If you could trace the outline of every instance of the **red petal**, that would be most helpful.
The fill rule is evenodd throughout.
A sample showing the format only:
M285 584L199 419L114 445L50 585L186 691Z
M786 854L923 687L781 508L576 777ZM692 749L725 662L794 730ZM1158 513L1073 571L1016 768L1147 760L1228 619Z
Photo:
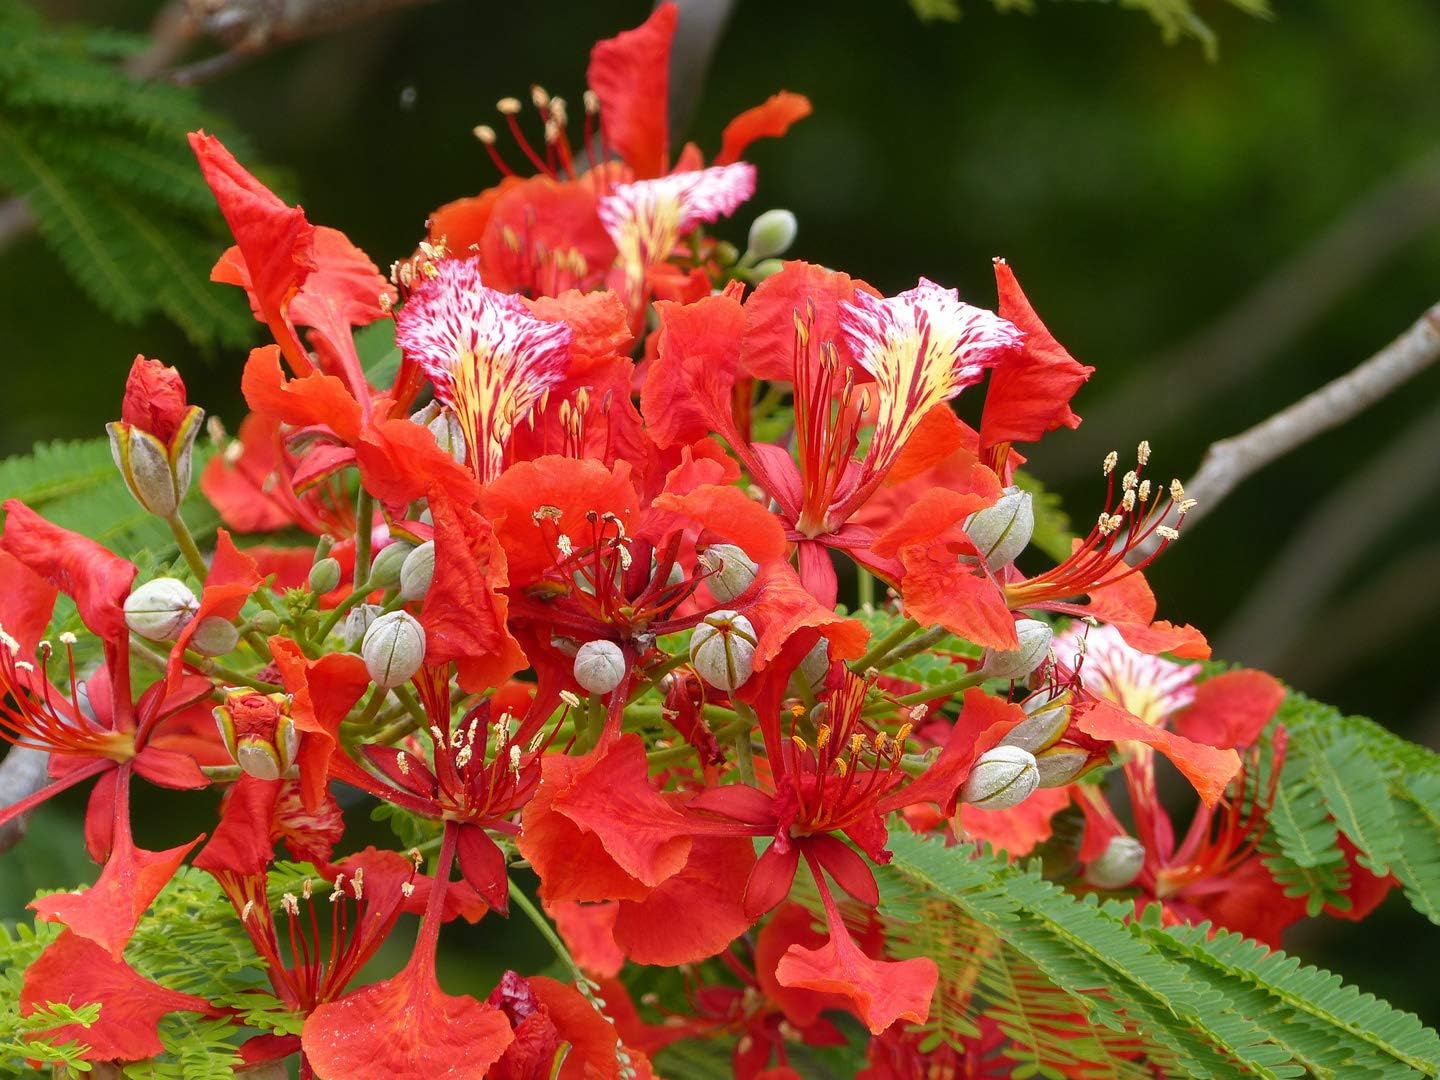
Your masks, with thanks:
M461 826L458 831L457 844L457 855L463 877L487 902L493 908L503 916L508 913L508 876L505 855L482 828L471 826Z
M1008 810L995 811L980 809L964 803L958 809L958 831L975 840L985 841L1014 858L1023 857L1052 835L1052 817L1071 803L1070 787L1037 790L1017 806Z
M770 563L784 558L788 545L778 517L734 486L704 485L685 495L661 494L652 503L654 513L641 531L658 539L665 534L688 523L697 524L720 540L739 546L758 564Z
M502 1012L473 998L448 996L439 987L430 964L413 960L397 975L315 1008L304 1024L302 1039L304 1055L320 1080L428 1080L440 1076L464 1080L481 1080L514 1039L510 1024Z
M363 485L386 506L400 508L426 495L433 486L444 487L452 501L464 505L475 503L479 490L473 473L440 449L432 434L422 426L407 419L389 421L364 431L357 447L357 457Z
M489 523L471 508L453 504L438 492L429 500L434 522L435 559L433 579L420 616L426 633L426 662L433 665L455 662L462 688L475 692L497 685L528 665L524 653L507 627L508 599L497 591L507 580L506 558Z
M462 255L478 250L497 201L504 191L526 181L519 177L506 177L497 184L476 195L455 200L436 209L427 220L428 238L432 244L444 243L448 252Z
M479 245L485 284L501 291L533 295L556 290L557 272L552 252L578 253L586 269L577 282L569 273L560 277L561 285L578 283L583 286L598 284L606 268L614 263L617 250L599 218L596 176L592 173L577 181L559 181L540 175L506 186L494 203ZM605 303L620 301L610 293L591 293ZM450 245L449 251L463 257L467 250Z
M619 911L619 902L614 901L590 904L562 901L548 906L547 910L575 960L587 973L599 978L611 978L619 974L625 961L625 955L616 943L614 936L614 927Z
M844 337L839 332L839 302L852 300L857 290L879 295L871 286L861 280L805 262L788 260L780 271L766 279L750 296L744 305L744 339L741 364L745 373L759 379L792 382L794 375L795 319L805 317L813 304L814 318L810 330L812 343L833 342L846 362L850 360ZM857 375L869 378L857 368Z
M32 655L38 643L43 637L51 619L58 590L10 553L0 547L0 625L18 644L21 658Z
M144 1061L164 1052L157 1028L161 1018L170 1012L185 1011L214 1016L219 1014L205 999L171 990L149 980L93 942L68 931L63 933L27 968L20 996L20 1013L26 1016L49 1004L64 1004L75 1008L95 1002L101 1005L99 1020L88 1026L66 1025L43 1033L46 1040L57 1044L75 1040L89 1047L80 1058L89 1061Z
M1112 623L1130 646L1152 654L1167 652L1181 658L1206 659L1210 656L1210 647L1200 631L1190 625L1176 626L1170 622L1154 620L1157 605L1154 594L1140 572L1128 572L1122 567L1119 572L1126 576L1096 586L1090 593L1088 612L1102 621Z
M782 90L762 103L739 114L724 129L721 149L714 161L715 165L729 164L740 159L750 144L759 138L783 136L793 124L810 115L813 110L810 101L802 95Z
M830 835L815 835L804 840L807 856L812 857L820 864L840 888L860 902L873 907L879 904L878 887L869 864L857 851Z
M194 859L193 866L211 873L226 872L242 877L259 877L265 874L274 852L271 825L282 782L261 780L245 773L225 797L219 822L210 840Z
M670 49L678 14L675 4L662 2L641 26L599 42L592 48L587 74L588 85L598 95L601 104L600 119L605 143L625 161L639 178L657 177L666 170L668 158L668 84Z
M625 306L618 296L610 292L582 292L571 289L555 297L541 296L526 302L537 318L549 321L564 321L574 334L567 374L570 378L584 376L599 363L615 356L628 356L634 343Z
M717 432L733 444L739 439L732 417L732 398L739 371L741 337L747 313L732 296L720 294L686 305L666 301L654 305L661 325L656 337L656 355L649 364L641 395L641 409L651 436L661 448L695 441Z
M773 842L755 863L744 895L744 911L752 919L760 917L774 908L788 897L798 868L799 848L794 842L783 845Z
M156 786L178 790L196 790L209 786L210 781L201 770L195 759L186 753L162 748L152 743L147 744L131 762L134 772ZM215 734L211 722L211 735Z
M776 562L762 568L752 589L754 598L745 613L755 625L758 637L754 666L759 671L776 658L789 640L804 630L817 630L829 640L831 659L853 659L863 655L869 637L863 623L841 616L830 608L821 605L804 587L795 571L785 562Z
M238 532L247 533L275 531L293 525L294 519L290 507L273 491L271 478L280 464L277 446L277 420L250 413L241 423L237 437L243 453L236 461L230 461L227 454L215 454L206 464L200 479L201 491L217 510L226 525Z
M1223 673L1197 684L1194 702L1171 720L1170 727L1177 734L1194 741L1217 747L1243 749L1253 744L1284 700L1285 688L1278 680L1263 672L1248 669Z
M362 411L360 404L340 378L318 372L301 377L286 379L279 362L280 350L275 346L266 346L252 351L244 369L241 386L247 403L254 412L300 427L323 424L349 445L359 438Z
M857 1014L873 1034L879 1034L899 1019L921 1024L927 1019L931 1000L938 980L938 968L932 959L922 957L899 961L872 960L858 948L839 918L831 920L831 935L827 943L816 950L793 945L786 952L777 966L776 977L780 985L840 995L848 999Z
M544 757L541 783L524 812L519 848L541 877L541 895L547 904L565 900L643 899L655 887L684 868L692 843L684 816L673 809L651 786L643 742L635 734L624 735L578 758L553 753Z
M103 946L118 962L141 916L171 877L189 852L201 838L167 850L154 852L136 848L125 830L119 830L109 858L96 884L79 893L58 893L36 899L29 904L41 919L62 923L76 934Z
M177 369L137 354L127 379L121 412L121 422L153 435L168 448L174 435L182 425L189 411L185 386Z
M620 1040L614 1025L599 1013L574 987L543 976L535 976L528 979L531 990L541 1003L563 1039L572 1045L557 1080L618 1080L622 1076L616 1053ZM639 1080L654 1077L648 1062L635 1048L627 1048L632 1061L633 1075Z
M286 690L292 695L291 714L299 731L306 733L298 757L304 805L312 810L319 807L326 789L329 763L337 745L339 725L354 704L369 687L371 680L363 660L355 654L333 653L311 662L295 642L277 635L268 642Z
M1079 363L1055 340L1033 310L1009 266L1002 260L996 260L995 269L999 299L999 313L1027 334L1021 350L1007 354L991 372L980 425L980 443L982 450L1007 442L1034 442L1047 432L1063 426L1075 428L1081 419L1070 410L1069 400L1095 369Z
M979 688L969 688L964 694L962 710L938 759L913 783L880 800L879 809L883 813L922 802L933 802L941 805L949 813L958 788L967 778L976 759L999 743L1009 731L1025 718L1021 706L990 695Z
M129 640L122 607L137 571L136 567L88 538L50 523L17 499L9 499L2 505L7 515L0 547L50 584L73 599L86 626L99 637L108 641ZM32 590L30 604L36 599Z
M1212 806L1217 802L1241 766L1239 756L1234 749L1223 749L1197 742L1145 723L1107 701L1097 699L1091 708L1077 714L1073 722L1082 733L1103 741L1136 741L1152 747L1170 759L1192 784L1204 802Z
M221 528L217 534L215 553L207 574L199 608L194 616L181 632L172 648L167 674L167 683L173 692L183 676L184 653L193 635L205 619L215 617L230 622L236 619L246 602L262 581L262 577L253 558L237 549L228 532Z
M621 901L614 927L614 940L633 962L671 967L700 961L721 952L753 924L742 903L747 878L756 862L751 838L697 837L684 869L663 882L641 902Z

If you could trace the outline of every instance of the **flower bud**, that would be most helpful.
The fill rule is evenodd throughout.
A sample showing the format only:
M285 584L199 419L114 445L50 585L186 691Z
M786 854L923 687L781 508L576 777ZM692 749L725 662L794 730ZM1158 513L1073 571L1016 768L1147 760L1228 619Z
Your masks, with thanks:
M203 409L186 403L185 388L176 370L137 355L130 371L122 404L122 419L107 425L113 459L132 495L143 508L155 515L168 518L176 512L190 485L193 447L204 417Z
M761 214L755 219L749 230L747 256L753 261L772 258L783 254L792 246L798 231L798 224L795 215L787 209L772 209Z
M829 642L823 635L799 662L798 671L807 684L812 693L818 692L823 685L830 669Z
M188 586L177 578L155 578L139 586L124 601L125 621L130 630L151 641L173 640L193 618L200 604Z
M1062 787L1078 778L1090 764L1090 754L1082 748L1066 744L1059 744L1035 754L1039 775L1039 786L1046 788Z
M614 643L604 639L587 642L580 646L576 653L573 668L575 681L589 693L603 694L612 691L621 683L626 671L626 663L622 650Z
M1071 693L1067 690L1055 691L1043 690L1029 696L1022 704L1027 717L1003 738L1004 745L1018 746L1034 754L1056 743L1067 729L1071 715Z
M400 579L401 569L406 559L416 548L402 541L393 541L380 550L376 555L371 564L366 584L373 588L388 588L398 583Z
M369 628L382 613L383 609L380 605L362 603L351 609L346 615L342 625L341 636L347 648L353 650L360 644Z
M1015 487L1009 487L995 504L972 515L964 522L963 529L977 548L991 570L997 570L1010 563L1029 545L1034 529L1033 499L1030 493Z
M1019 644L1018 649L1005 651L990 649L985 651L979 673L988 678L999 678L1014 681L1026 677L1042 664L1048 654L1053 637L1053 632L1049 625L1037 619L1018 619L1015 626Z
M308 578L308 584L310 591L318 595L322 595L335 589L339 584L342 573L341 564L334 558L328 556L317 561L312 565Z
M756 264L749 273L750 280L757 284L779 272L784 268L784 263L778 259L766 259Z
M268 636L277 633L281 626L281 621L277 613L267 610L261 610L250 621L250 626L259 633Z
M435 567L435 542L431 540L417 546L408 553L401 567L399 581L401 599L407 601L423 599L430 589Z
M961 790L960 800L981 809L992 810L1008 809L1018 805L1031 795L1037 787L1039 778L1036 758L1020 747L1000 745L985 753L977 760Z
M282 693L266 695L247 688L227 688L225 702L212 711L227 751L244 772L263 780L275 780L285 775L295 761L300 736L289 713L290 697Z
M1087 865L1084 875L1086 882L1098 888L1110 890L1124 888L1134 881L1143 867L1146 853L1144 846L1135 838L1123 834L1111 838L1102 854Z
M753 582L758 571L758 565L738 546L730 544L716 544L709 547L699 556L702 567L711 572L705 581L712 595L722 603L731 602L745 592Z
M708 615L692 632L689 653L692 665L700 676L709 684L724 691L732 691L745 683L753 673L757 636L751 622L744 616L732 610L719 610Z
M362 641L361 654L370 675L377 686L388 689L405 684L422 667L426 646L426 638L423 626L412 616L403 610L380 615L367 630Z
M438 446L458 464L465 464L467 450L463 425L455 412L448 407L440 407L436 416L428 421L427 427L436 440Z
M219 616L208 616L197 625L189 641L189 647L206 656L222 656L235 649L239 641L240 631L231 621Z

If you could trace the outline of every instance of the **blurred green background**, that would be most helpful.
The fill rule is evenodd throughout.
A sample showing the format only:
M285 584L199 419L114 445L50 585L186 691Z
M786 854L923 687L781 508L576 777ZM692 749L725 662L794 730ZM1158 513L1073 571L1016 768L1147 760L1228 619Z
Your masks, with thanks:
M959 23L922 23L901 0L783 4L737 3L686 134L713 154L725 121L782 86L811 96L816 112L785 139L755 146L761 186L751 208L790 207L802 223L795 255L846 269L888 292L910 286L920 273L992 305L991 256L1006 256L1053 333L1097 372L1075 404L1087 425L1052 437L1031 463L1079 521L1098 511L1102 454L1150 439L1157 473L1190 476L1209 442L1241 430L1362 361L1440 299L1440 7L1431 0L1276 0L1274 21L1253 20L1216 1L1196 3L1221 40L1214 63L1194 41L1167 46L1147 18L1110 3L1040 3L1032 16L998 14L985 0L969 0ZM1355 421L1320 438L1248 482L1152 570L1164 617L1200 624L1225 658L1266 666L1301 689L1433 747L1440 746L1440 695L1427 630L1440 603L1440 549L1432 531L1440 504L1440 371L1429 371ZM273 52L204 85L203 100L242 132L285 192L302 200L312 221L341 228L383 266L412 250L430 208L493 183L496 174L469 129L493 118L493 101L538 82L578 103L589 44L645 18L647 3L541 5L440 0ZM139 351L180 367L196 400L234 426L243 349L198 351L169 323L122 326L97 313L33 234L0 250L0 318L4 355L0 453L23 451L39 438L95 436L115 413L129 360ZM1431 972L1440 961L1440 935L1396 895L1365 925L1316 921L1291 931L1296 952L1438 1022ZM0 910L13 912L38 886L68 883L86 871L78 846L48 843L79 819L75 799L41 814L34 838L3 861ZM144 32L157 0L44 0L46 17ZM486 967L527 947L528 928L488 923L470 934ZM150 847L189 838L210 807L186 823L152 797ZM750 211L719 231L742 243Z

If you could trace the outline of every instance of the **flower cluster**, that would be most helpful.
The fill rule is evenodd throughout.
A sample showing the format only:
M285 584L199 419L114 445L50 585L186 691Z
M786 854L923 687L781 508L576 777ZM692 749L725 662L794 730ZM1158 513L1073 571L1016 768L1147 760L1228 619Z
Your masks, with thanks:
M1163 903L1167 918L1235 926L1270 941L1295 917L1257 856L1278 766L1251 750L1280 700L1277 684L1255 671L1198 678L1208 647L1198 630L1161 621L1141 568L1190 505L1180 484L1152 482L1143 442L1130 469L1106 459L1109 489L1096 523L1054 567L1031 550L1037 506L1017 481L1018 445L1080 422L1069 401L1091 373L1050 335L1006 263L996 260L997 310L972 305L932 280L888 297L857 277L779 256L796 233L788 213L762 214L743 254L706 234L756 190L747 149L807 115L805 98L783 92L734 119L709 165L692 144L671 155L663 107L675 8L663 4L645 24L594 47L578 135L566 101L537 88L475 132L503 175L494 187L436 210L423 241L385 277L347 239L272 195L210 135L191 137L200 167L235 238L213 278L242 288L275 341L250 353L241 381L250 411L233 438L213 423L197 487L224 522L207 557L184 522L201 415L172 368L137 357L110 437L124 481L144 509L170 522L193 573L138 582L136 565L10 502L0 552L0 736L50 753L51 785L0 814L1 823L64 788L92 784L84 841L103 871L94 887L36 900L37 915L67 928L25 978L25 1006L101 999L100 1020L83 1034L91 1061L132 1061L159 1052L154 1021L167 1010L236 1017L235 1008L165 989L128 968L123 953L140 917L189 854L223 889L299 1034L257 1036L242 1047L249 1065L299 1056L304 1077L649 1077L653 1054L676 1039L734 1035L736 1076L789 1077L792 1046L842 1041L846 1024L869 1032L873 1077L953 1074L955 1054L906 1034L928 1016L938 976L932 959L892 956L874 914L891 829L914 829L1027 854L1067 806L1084 812L1081 887ZM508 973L486 999L446 994L435 971L444 922L516 916L539 919L573 978ZM131 835L131 789L137 781L172 790L222 789L222 813L208 840L149 852ZM342 791L384 804L430 840L413 851L343 850ZM626 964L685 968L685 1002L663 1019L629 999ZM361 970L409 910L422 917L409 962L393 977L360 986ZM1189 779L1202 804L1180 843L1157 793L1157 753ZM97 667L76 662L76 637L43 640L61 592L99 646ZM302 895L267 891L277 842L315 870ZM377 382L355 331L391 328L399 366ZM1116 763L1129 801L1129 831L1094 780ZM944 670L923 683L896 673L906 659L928 651ZM888 594L847 614L836 602L859 580ZM1356 913L1388 885L1355 873Z

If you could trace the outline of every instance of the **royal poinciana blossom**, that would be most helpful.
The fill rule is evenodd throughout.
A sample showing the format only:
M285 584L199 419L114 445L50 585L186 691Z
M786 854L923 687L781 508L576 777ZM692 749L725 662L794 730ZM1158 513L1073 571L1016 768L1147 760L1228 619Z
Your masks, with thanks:
M1195 628L1159 621L1138 553L1174 538L1163 515L1190 505L1180 484L1152 482L1142 442L1133 469L1097 462L1109 485L1097 522L1054 567L1029 549L1036 507L1017 485L1015 447L1080 422L1069 403L1091 372L1055 341L1003 261L996 261L997 311L926 278L891 295L841 271L775 259L773 237L743 256L706 233L754 195L756 166L739 159L756 137L782 135L810 106L785 92L734 120L710 166L690 144L672 157L664 113L674 7L662 4L644 25L595 46L578 142L563 99L532 90L543 138L527 137L519 101L499 103L507 133L476 129L503 175L495 187L437 210L415 255L396 262L389 282L349 240L275 197L210 135L191 138L201 169L237 242L216 263L215 281L242 287L275 342L252 351L240 380L250 410L231 439L217 424L198 486L225 524L206 553L185 524L201 414L172 368L137 357L110 433L121 484L173 530L188 571L153 574L11 501L0 542L0 736L50 754L50 785L0 813L5 823L59 790L93 780L84 841L102 871L91 888L37 899L36 914L66 928L26 973L22 1008L100 1003L98 1022L49 1034L84 1041L81 1060L126 1063L161 1053L157 1022L177 1009L231 1022L241 1058L254 1067L296 1056L302 1077L643 1077L678 1039L731 1039L737 1077L794 1077L798 1050L866 1040L867 1077L972 1074L1014 1034L988 1017L960 1044L921 1038L941 974L934 959L892 950L878 878L898 829L1029 853L1073 805L1087 822L1070 886L1162 905L1166 920L1217 922L1273 943L1302 909L1271 880L1260 852L1285 742L1263 736L1283 692L1257 671L1201 677L1208 646ZM242 1023L245 984L212 1001L146 980L124 958L139 919L199 841L149 852L131 834L130 795L143 782L179 803L215 787L223 810L192 863L217 881L288 1024L259 1036ZM564 981L511 971L483 998L443 990L436 965L452 919L532 918L556 952ZM349 852L338 792L380 807L407 843ZM353 330L391 321L401 360L392 380L376 386L362 365ZM1174 763L1200 800L1181 840L1157 794L1158 755ZM631 997L626 980L642 965L684 969L687 989L668 1002ZM272 895L277 842L309 867L299 889ZM392 977L366 983L365 964L398 935L410 958ZM1350 918L1371 908L1389 883L1352 867ZM79 614L74 630L43 639L61 592ZM1100 779L1114 766L1134 825L1123 826ZM938 664L919 682L901 666L927 650ZM836 607L858 576L863 607Z

